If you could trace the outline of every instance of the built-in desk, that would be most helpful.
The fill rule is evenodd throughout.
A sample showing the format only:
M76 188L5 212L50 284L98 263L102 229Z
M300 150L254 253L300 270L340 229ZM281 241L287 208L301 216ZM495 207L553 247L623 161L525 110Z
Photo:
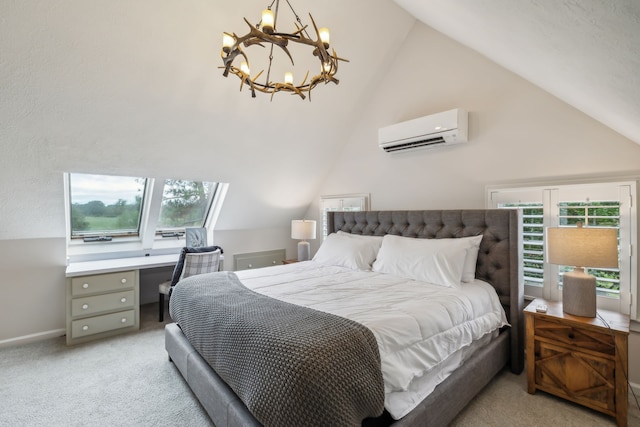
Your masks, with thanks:
M141 269L172 266L176 264L179 254L171 254L70 263L66 268L67 288L66 296L67 306L66 325L67 329L66 338L67 344L74 344L107 337L139 329L139 273Z
M66 273L66 278L81 276L117 272L129 270L136 270L159 267L171 266L176 264L179 254L171 254L167 255L159 255L136 257L112 259L107 260L91 261L71 263L67 266Z

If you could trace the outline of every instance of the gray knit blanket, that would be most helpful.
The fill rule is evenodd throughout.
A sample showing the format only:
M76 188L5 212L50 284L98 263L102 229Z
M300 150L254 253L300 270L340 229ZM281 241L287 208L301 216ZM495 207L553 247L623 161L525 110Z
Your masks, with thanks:
M384 408L384 389L377 343L371 331L359 323L334 315L280 301L257 293L245 287L233 272L219 272L188 277L175 286L170 299L170 313L192 345L239 397L259 422L266 426L360 426L364 418L380 416Z

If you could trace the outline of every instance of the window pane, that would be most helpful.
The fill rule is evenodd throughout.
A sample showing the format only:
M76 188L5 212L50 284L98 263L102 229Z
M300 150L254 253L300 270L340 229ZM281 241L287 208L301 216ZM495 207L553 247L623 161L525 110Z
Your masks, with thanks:
M543 203L521 203L499 203L498 208L517 208L522 210L523 222L523 265L524 281L525 285L543 287L544 240L543 213Z
M603 201L599 202L563 202L559 203L559 226L575 226L578 222L582 222L585 226L598 227L607 227L616 228L619 235L620 223L620 203L617 201ZM620 272L619 268L614 269L592 268L587 268L586 272L596 277L597 295L618 298L620 297ZM572 266L562 266L559 271L562 273L573 270ZM562 286L562 275L559 276L560 286Z
M145 178L82 174L69 174L70 196L71 208L70 212L72 237L103 234L110 235L138 235L142 203L146 182Z
M159 232L170 229L182 229L186 227L203 227L217 186L216 182L206 182L169 179L165 181L161 206L157 230Z
M321 208L322 230L322 234L323 240L328 235L327 224L327 212L334 211L349 211L353 212L358 211L362 211L367 209L367 197L365 196L350 197L332 196L321 197L320 210Z

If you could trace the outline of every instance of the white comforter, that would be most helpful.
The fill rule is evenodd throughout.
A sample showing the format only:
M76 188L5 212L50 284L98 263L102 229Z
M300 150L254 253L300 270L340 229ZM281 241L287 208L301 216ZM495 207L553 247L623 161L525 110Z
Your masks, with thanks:
M356 271L341 267L320 265L313 261L253 270L238 271L237 275L245 286L259 293L284 301L305 306L351 319L365 325L373 332L379 345L386 396L385 407L395 419L399 419L411 410L464 359L462 355L471 344L507 324L506 316L493 287L481 281L465 284L458 290L379 273ZM439 365L447 365L445 376L438 370ZM434 379L425 387L423 379L430 376ZM451 359L457 360L451 367Z

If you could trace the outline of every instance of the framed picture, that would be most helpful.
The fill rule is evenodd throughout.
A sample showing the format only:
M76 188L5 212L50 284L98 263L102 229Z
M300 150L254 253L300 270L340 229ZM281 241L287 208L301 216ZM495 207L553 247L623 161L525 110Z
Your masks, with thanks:
M190 228L185 228L185 232L186 246L189 247L203 247L207 245L207 237L206 228L202 227L194 227Z

